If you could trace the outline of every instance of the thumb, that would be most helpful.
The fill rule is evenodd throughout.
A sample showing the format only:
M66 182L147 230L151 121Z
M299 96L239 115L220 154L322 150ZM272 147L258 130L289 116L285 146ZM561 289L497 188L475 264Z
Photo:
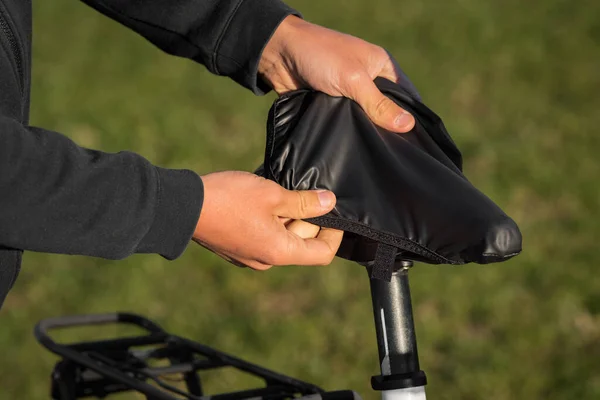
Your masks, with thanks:
M375 124L384 128L390 131L402 133L410 131L414 127L415 123L414 117L380 92L374 82L370 81L354 92L356 92L354 99L365 111L369 117Z
M275 211L279 217L286 217L294 219L302 219L320 216L326 214L334 208L336 202L336 198L333 192L325 190L297 191L291 191L282 188L283 192L280 203L276 207Z

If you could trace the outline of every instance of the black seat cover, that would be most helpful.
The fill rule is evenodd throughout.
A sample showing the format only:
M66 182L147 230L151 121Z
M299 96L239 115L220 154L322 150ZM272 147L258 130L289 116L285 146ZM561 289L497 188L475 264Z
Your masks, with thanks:
M416 126L407 134L392 133L373 124L358 104L351 100L308 90L291 92L277 99L270 110L265 161L260 174L291 190L329 189L337 195L336 209L324 216L307 220L317 225L345 230L344 238L337 256L372 266L372 277L389 280L394 262L400 259L432 263L459 264L474 262L482 264L503 261L521 252L521 235L517 226L497 205L473 186L462 173L462 157L439 117L414 97L414 92L383 78L377 78L375 82L382 92L416 117Z

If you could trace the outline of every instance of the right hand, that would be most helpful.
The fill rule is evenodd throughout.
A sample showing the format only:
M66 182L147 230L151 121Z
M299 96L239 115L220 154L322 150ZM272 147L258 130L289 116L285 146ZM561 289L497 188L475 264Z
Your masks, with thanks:
M334 208L336 200L334 194L329 191L293 191L287 190L275 183L253 174L239 171L225 171L202 176L204 187L204 202L193 240L231 262L259 270L265 270L275 265L327 265L331 263L341 243L343 232L328 228L307 228L308 223L296 220L324 215Z
M265 47L258 66L259 74L279 95L297 89L307 87L335 96L343 96L355 100L365 111L374 123L390 131L401 133L410 131L415 125L414 117L380 92L372 80L380 75L396 83L406 78L388 52L382 48L358 38L315 25L295 16L291 15L282 21Z

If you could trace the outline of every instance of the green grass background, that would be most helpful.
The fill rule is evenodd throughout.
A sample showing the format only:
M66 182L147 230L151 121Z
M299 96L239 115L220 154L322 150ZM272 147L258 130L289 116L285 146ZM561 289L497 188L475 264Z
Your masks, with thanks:
M600 137L600 3L592 0L460 1L327 0L290 2L308 19L382 45L394 55L421 92L425 102L441 116L465 156L466 176L518 221L524 236L524 254L504 264L453 267L419 265L410 273L422 368L428 373L430 399L600 399ZM22 274L0 313L0 399L48 399L49 375L56 358L36 344L31 329L40 318L66 314L128 310L147 315L174 332L330 389L355 389L367 400L379 397L370 389L369 378L379 370L367 278L361 267L341 260L326 268L279 267L262 274L233 267L204 250L191 244L185 255L173 263L154 255L134 256L120 263L92 258L26 253ZM192 169L200 173L229 169L252 170L262 161L265 119L274 95L258 98L225 78L212 77L202 66L166 55L122 27L74 0L37 0L34 7L35 24L32 123L65 133L82 145L108 151L135 150L160 166ZM206 379L210 391L249 384L248 380L230 374L221 379L213 374Z

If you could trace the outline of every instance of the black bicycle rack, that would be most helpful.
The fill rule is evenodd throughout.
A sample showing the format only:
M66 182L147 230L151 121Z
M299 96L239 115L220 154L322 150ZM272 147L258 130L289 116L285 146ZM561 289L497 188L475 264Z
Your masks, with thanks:
M62 358L55 366L52 376L51 397L56 400L73 400L92 397L103 398L115 393L132 391L144 394L148 400L173 400L177 399L206 400L226 400L249 399L281 400L310 396L310 399L337 400L360 400L359 396L351 391L327 392L316 386L266 369L196 342L168 333L155 323L141 316L129 313L112 313L51 318L40 321L35 328L35 336L42 345ZM52 329L107 324L133 324L148 331L145 335L115 338L106 340L60 344L54 341L47 332ZM253 389L207 396L203 394L202 382L197 372L223 368L230 367L262 379L266 386ZM176 387L163 377L180 374L188 391ZM162 366L152 366L158 361Z
M113 393L136 391L145 395L147 400L228 400L249 399L280 400L305 398L312 400L360 400L360 396L351 390L327 392L316 386L272 371L193 341L168 333L155 323L141 316L129 313L71 316L41 320L35 327L35 336L42 345L62 358L55 366L52 376L51 397L56 400L73 400L92 397L103 398ZM379 354L381 374L372 377L371 385L374 390L383 391L421 387L426 385L426 376L419 366L410 292L408 282L408 270L413 263L399 260L394 268L391 282L371 279L371 293ZM63 344L56 343L48 334L48 330L79 326L108 324L114 323L135 325L148 331L145 335L104 340ZM199 372L230 367L262 379L264 387L208 396L204 394ZM188 391L173 386L166 377L179 373Z

